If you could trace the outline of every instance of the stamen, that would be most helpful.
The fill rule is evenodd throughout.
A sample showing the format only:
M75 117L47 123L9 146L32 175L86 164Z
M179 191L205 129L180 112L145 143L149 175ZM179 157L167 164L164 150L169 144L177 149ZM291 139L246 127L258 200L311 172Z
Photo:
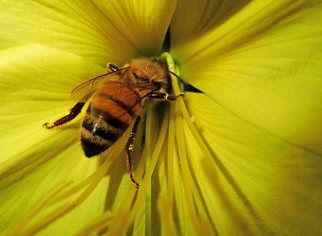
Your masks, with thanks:
M175 132L174 134L177 141L175 148L178 152L182 177L183 187L183 191L185 195L185 203L184 203L187 207L189 214L191 220L195 231L199 235L210 235L213 231L212 225L209 219L205 219L196 208L196 199L201 196L195 195L198 193L197 186L198 183L192 178L193 174L190 169L188 163L188 159L189 155L186 153L186 149L188 150L186 141L185 140L186 134L183 128L183 124L186 124L188 128L195 140L200 149L203 153L206 159L212 159L212 155L209 149L200 136L197 130L193 124L191 117L188 112L184 102L182 99L177 99L179 100L172 104L175 108L171 111L175 113L174 117L175 121ZM180 71L176 67L170 54L163 54L163 56L166 60L168 64L169 69L175 73L176 75L180 76ZM172 81L172 85L174 92L176 95L181 93L177 82L175 77L171 75ZM174 111L178 110L180 115ZM169 168L172 168L171 164ZM169 169L169 177L170 175L170 171ZM168 191L172 191L169 188Z
M169 123L168 140L168 147L167 162L168 172L167 170L168 178L168 189L167 187L168 195L169 199L170 209L173 209L174 185L174 168L173 163L174 159L173 157L175 150L175 115L176 117L175 110L175 105L171 104L170 105Z
M109 225L114 218L114 214L108 211L104 212L104 213L94 220L88 225L79 231L75 236L86 236L95 234L98 231Z
M176 226L175 228L174 220L171 214L173 210L172 205L169 201L168 196L162 195L158 198L157 202L158 212L159 212L161 221L165 231L165 235L178 236L179 234L177 231Z

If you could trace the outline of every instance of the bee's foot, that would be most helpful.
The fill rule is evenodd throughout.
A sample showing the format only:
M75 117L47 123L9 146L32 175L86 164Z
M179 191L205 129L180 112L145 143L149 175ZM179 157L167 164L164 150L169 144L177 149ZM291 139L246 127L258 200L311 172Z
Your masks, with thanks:
M42 125L42 126L47 129L51 129L55 127L55 125L51 125L51 124L47 122Z

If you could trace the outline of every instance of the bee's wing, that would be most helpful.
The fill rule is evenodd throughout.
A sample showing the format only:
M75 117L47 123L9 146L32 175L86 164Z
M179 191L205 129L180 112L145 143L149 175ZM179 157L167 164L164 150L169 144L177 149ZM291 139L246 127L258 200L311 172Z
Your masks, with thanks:
M72 90L71 94L71 98L74 100L82 102L86 102L92 95L100 86L102 83L107 81L113 72L109 72L104 74L103 74L89 80L77 86Z

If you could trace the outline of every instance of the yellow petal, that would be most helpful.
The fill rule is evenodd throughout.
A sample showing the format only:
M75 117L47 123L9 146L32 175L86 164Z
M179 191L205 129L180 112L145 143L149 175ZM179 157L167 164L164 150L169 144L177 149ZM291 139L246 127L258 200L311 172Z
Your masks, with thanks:
M187 145L191 147L190 166L194 181L191 185L196 185L205 208L218 235L318 235L322 233L322 228L320 224L321 217L322 191L322 167L320 156L290 143L262 130L238 117L203 94L186 93L186 100L190 114L199 133L212 153L212 157L206 156L204 150L198 148L198 143L194 141L191 135L186 135Z
M89 60L98 64L104 65L108 62L121 63L127 62L132 57L147 55L158 55L161 49L162 43L175 7L175 2L164 1L143 1L133 4L129 2L116 1L95 1L77 2L69 0L67 1L34 1L30 3L19 0L17 1L1 1L0 6L1 10L0 15L0 28L7 33L0 35L1 48L7 47L11 45L17 45L31 43L37 43L64 50L85 57Z
M229 18L227 18L217 27L212 28L195 40L182 40L182 43L173 46L172 51L175 55L176 59L183 63L197 63L201 60L204 62L215 59L219 59L227 54L231 55L234 54L234 50L238 49L243 46L248 46L262 38L266 38L274 34L283 34L287 37L286 33L299 37L303 34L296 34L297 28L309 24L317 25L320 21L319 15L321 10L320 5L320 1L316 0L308 2L304 0L294 0L296 1L286 0L277 1L269 0L252 1L239 9L235 14L231 14ZM222 8L222 11L230 11L229 5ZM206 7L202 5L206 4L203 0L200 4L207 11L211 11ZM313 28L309 27L306 29L307 33L312 32ZM175 44L177 39L173 37L173 44ZM174 15L174 22L177 16L178 15ZM181 15L179 13L179 21Z
M115 47L113 53L118 54L117 58L120 58L124 54L127 56L125 62L128 62L132 58L140 56L157 56L160 54L162 45L167 31L176 5L176 1L172 1L160 0L156 1L142 0L134 2L124 1L104 1L96 0L95 3L100 10L104 13L105 20L108 25L104 27L106 33L106 37L107 43L113 43Z
M178 55L178 59L182 58L181 66L182 76L191 83L221 105L243 119L284 140L314 153L322 153L321 139L322 135L322 129L316 129L321 125L322 109L322 93L320 88L322 85L321 54L317 53L322 50L322 33L321 29L322 9L320 1L284 1L264 2L254 1L220 27L194 43L194 46L188 44L174 50Z
M247 0L233 1L216 1L194 0L179 0L170 26L171 30L171 46L175 48L190 41L193 42L210 31L214 30L243 8L247 4L251 1Z
M1 51L1 61L0 65L1 83L1 98L2 104L0 107L2 116L0 117L1 123L1 130L5 134L0 138L4 139L1 145L15 144L11 141L20 139L25 141L19 143L21 150L37 143L37 139L28 139L29 133L33 133L44 129L40 126L49 119L56 119L67 112L69 107L73 105L73 101L70 100L70 93L73 88L85 80L92 78L100 74L104 73L106 69L93 64L78 56L55 50L43 46L32 44ZM15 155L18 150L14 148L7 150L1 161L10 160L10 155Z
M84 157L78 141L79 132L77 122L65 130L46 130L41 126L44 122L53 120L68 112L67 107L73 104L69 99L69 95L72 88L86 78L102 73L105 69L93 64L78 56L37 45L26 45L1 51L0 62L1 85L0 128L1 134L0 139L1 161L0 170L1 182L0 186L1 190L1 232L7 229L42 199L56 188L66 183L77 182L85 178L96 170L98 163L97 159L90 160ZM55 226L69 224L70 227L60 228L63 236L76 231L75 227L80 223L85 224L103 211L105 198L102 192L106 192L106 185L102 183L92 195L95 200L89 199L77 210L67 217L67 220L59 221ZM87 212L92 216L80 214L85 209L89 209ZM41 219L46 214L40 214L36 219ZM91 201L102 203L93 206ZM54 209L60 208L57 205Z

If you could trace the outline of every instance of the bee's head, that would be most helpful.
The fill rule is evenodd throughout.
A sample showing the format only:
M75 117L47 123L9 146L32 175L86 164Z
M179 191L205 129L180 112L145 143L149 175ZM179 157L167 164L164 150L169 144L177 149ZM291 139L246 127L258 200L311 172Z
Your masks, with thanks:
M160 91L169 93L171 89L171 80L169 72L168 67L165 61L157 58L147 59L149 58L142 58L138 59L133 59L129 65L129 72L132 78L132 80L139 84L140 83L148 84L155 89Z

